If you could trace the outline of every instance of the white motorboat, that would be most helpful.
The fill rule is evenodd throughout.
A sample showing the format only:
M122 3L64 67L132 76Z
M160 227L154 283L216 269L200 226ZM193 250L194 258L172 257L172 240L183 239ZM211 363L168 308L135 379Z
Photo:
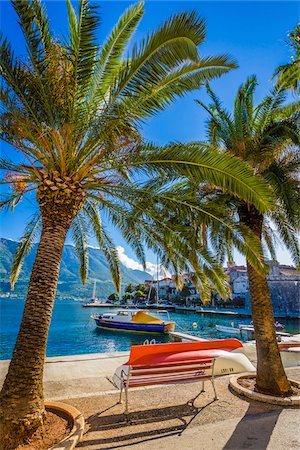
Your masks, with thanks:
M226 326L220 325L216 325L215 327L218 332L234 335L241 335L242 330L241 328L237 328Z
M291 337L281 337L281 340L278 345L280 352L281 357L284 367L291 367L300 366L300 335L294 335Z
M131 310L127 309L117 311L117 313L108 313L101 315L94 314L90 317L95 320L97 327L108 330L142 333L156 333L167 334L175 330L175 322L170 321L168 313L166 310L155 311L155 314L167 314L167 320L165 320L152 314L149 314L149 310Z

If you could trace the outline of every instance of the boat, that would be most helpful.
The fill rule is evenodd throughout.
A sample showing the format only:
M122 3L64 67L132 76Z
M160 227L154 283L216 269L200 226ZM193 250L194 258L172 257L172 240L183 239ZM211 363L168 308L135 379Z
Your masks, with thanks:
M87 303L83 303L82 305L84 308L89 307L94 307L111 308L116 306L120 306L121 305L117 305L107 302L99 302L98 300L96 301L90 301Z
M223 333L231 335L237 335L242 336L243 333L245 333L247 337L247 340L251 340L254 339L254 327L251 323L250 325L246 324L239 324L238 327L234 327L234 323L232 321L232 326L230 326L216 325L215 327L217 331ZM285 333L279 330L282 330L283 325L279 324L281 327L278 328L278 330L276 328L276 336L278 337L285 336L287 337L292 336L288 333Z
M109 302L101 302L96 296L96 281L94 281L93 292L92 297L86 302L81 305L84 307L103 307L108 308L106 307L111 307L115 306L115 305ZM120 305L116 305L117 306L119 306Z
M175 322L170 321L168 313L166 310L157 311L158 314L166 314L168 319L169 320L164 320L151 314L150 315L148 310L134 310L126 309L124 310L120 310L115 313L106 313L102 315L93 314L91 317L96 322L96 326L102 329L117 331L133 332L140 333L152 333L167 334L174 331L175 327Z
M278 346L280 353L281 358L284 368L300 366L300 334L297 335L283 336L278 337ZM256 346L256 342L252 340L249 344Z
M242 329L243 328L235 328L231 326L232 327L220 325L216 325L215 327L217 331L228 334L237 335L241 335Z
M240 324L237 326L241 329L245 328L249 329L253 329L254 330L253 322L249 323L251 324ZM284 330L285 326L279 322L277 320L274 324L274 326L277 331Z
M300 366L300 334L296 335L289 337L281 337L280 342L277 343L279 348L280 354L284 367L291 367Z

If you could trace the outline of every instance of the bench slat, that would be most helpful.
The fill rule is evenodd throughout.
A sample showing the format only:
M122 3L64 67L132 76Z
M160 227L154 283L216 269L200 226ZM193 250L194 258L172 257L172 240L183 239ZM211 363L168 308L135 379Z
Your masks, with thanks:
M163 369L165 368L157 368L141 370L135 370L130 372L130 376L133 377L137 377L145 375L150 375L167 374L165 375L172 374L176 374L197 371L202 370L209 369L212 367L212 363L207 363L203 364L198 364L195 368L195 365L191 367L178 367Z
M150 368L149 369L157 367L161 368L162 367L168 367L192 365L197 365L200 363L208 363L212 362L214 358L206 357L205 358L201 358L183 361L183 362L179 361L175 361L171 362L167 361L165 362L161 362L157 364L139 365L131 365L132 370L137 370L141 369L141 370Z
M131 378L124 380L124 386L128 385L130 387L146 386L149 385L164 384L181 383L181 382L201 380L211 378L211 375L204 373L196 373L192 374L188 373L188 374L177 376L154 377L148 378L141 378L137 379Z

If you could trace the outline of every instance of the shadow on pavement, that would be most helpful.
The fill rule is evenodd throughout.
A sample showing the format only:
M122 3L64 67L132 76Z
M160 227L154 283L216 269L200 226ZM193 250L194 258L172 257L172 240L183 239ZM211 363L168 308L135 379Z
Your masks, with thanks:
M257 406L255 402L251 402L245 414L237 425L232 435L225 445L222 450L239 450L244 449L259 450L263 450L267 449L272 433L275 427L280 414L282 410L281 408L262 414L257 415Z
M125 447L173 435L181 435L200 412L214 402L214 400L201 407L197 407L191 402L182 405L131 412L126 416L122 414L101 415L106 411L120 405L116 404L105 410L93 415L85 420L89 430L85 433L84 438L76 447L81 448L92 446L101 446L112 449ZM88 439L90 433L104 431L106 430L117 430L111 437L93 438ZM176 420L180 422L171 426L162 427L161 424L165 421L171 420ZM133 428L138 426L152 424L145 429L139 430Z

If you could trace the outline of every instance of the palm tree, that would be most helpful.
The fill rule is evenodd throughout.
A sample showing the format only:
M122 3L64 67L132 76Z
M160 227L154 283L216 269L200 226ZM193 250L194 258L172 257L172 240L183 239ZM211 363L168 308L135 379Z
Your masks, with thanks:
M52 35L44 6L37 0L13 0L13 5L27 43L28 59L17 59L7 39L1 38L0 44L1 106L0 125L1 139L19 151L23 159L19 164L1 159L1 167L6 173L2 181L12 187L12 192L2 201L2 206L14 207L26 196L35 193L39 212L28 225L15 258L11 278L12 284L16 281L24 256L40 231L39 244L30 280L22 321L10 365L1 393L1 416L0 439L4 448L14 448L43 423L44 405L42 381L48 331L58 279L61 256L66 236L70 228L81 263L81 275L84 282L87 272L87 232L92 228L108 261L117 292L121 282L116 249L102 221L103 214L119 228L141 261L145 261L143 243L166 256L169 263L175 266L192 265L196 272L203 273L196 258L189 264L193 252L174 217L166 221L162 211L189 211L188 200L176 198L173 187L164 186L166 178L172 183L178 178L202 179L238 195L262 211L269 207L265 183L256 179L247 166L232 157L215 154L205 147L176 145L159 148L144 143L139 128L141 121L164 109L177 97L200 86L207 80L221 75L236 66L228 56L200 57L197 48L205 39L205 23L193 12L174 15L132 49L127 56L123 55L143 14L142 2L130 7L121 17L105 43L99 47L95 37L98 24L97 9L86 0L80 0L77 13L67 0L69 20L69 41L65 42ZM208 254L207 274L213 278L216 264ZM175 260L184 249L180 262ZM203 210L203 215L212 216L208 211Z
M276 86L278 90L287 89L293 89L297 93L299 93L300 85L300 25L297 25L293 31L289 33L289 38L290 40L289 45L294 52L294 54L291 58L291 62L287 64L278 67L276 71L274 76L278 76Z
M267 247L275 260L274 233L270 224L276 225L278 235L292 255L297 266L300 267L300 252L297 237L300 222L299 149L299 111L292 105L285 105L285 93L275 90L254 107L254 95L257 82L253 75L240 87L235 97L232 115L222 106L221 102L208 86L208 92L212 102L207 106L198 102L209 113L208 130L208 137L212 147L221 153L226 152L233 154L253 167L256 173L261 175L272 188L276 198L275 209L261 214L254 205L249 206L243 201L237 200L230 195L215 191L208 186L206 191L207 201L219 202L219 206L224 212L223 218L237 214L243 231L250 230L259 242L262 253ZM247 255L247 267L249 279L252 315L257 346L257 368L256 389L261 392L276 395L287 395L291 393L291 387L283 368L277 344L274 323L274 317L266 273L257 271ZM216 224L210 231L211 242L218 250L218 254L222 261L226 254L230 257L232 245L237 245L240 251L244 251L231 236L230 230Z

